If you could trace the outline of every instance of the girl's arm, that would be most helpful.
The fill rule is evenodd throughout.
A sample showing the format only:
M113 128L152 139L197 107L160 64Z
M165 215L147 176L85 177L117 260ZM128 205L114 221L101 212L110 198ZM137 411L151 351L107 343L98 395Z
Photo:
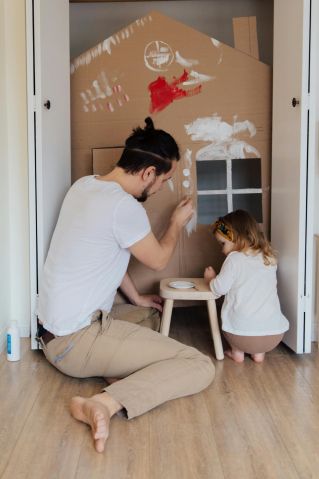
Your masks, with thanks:
M215 275L209 282L209 286L214 295L216 299L227 294L230 290L234 282L235 278L235 267L234 262L229 255L224 262L220 271L218 275L216 275L215 271L211 268ZM206 272L208 268L204 271Z
M209 284L211 280L215 278L217 274L212 266L209 266L205 269L204 274L204 278L206 283Z

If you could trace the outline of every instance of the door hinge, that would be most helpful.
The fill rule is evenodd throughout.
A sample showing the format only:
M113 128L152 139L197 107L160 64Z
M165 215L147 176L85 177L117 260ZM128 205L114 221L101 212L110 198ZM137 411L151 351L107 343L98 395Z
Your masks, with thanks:
M311 98L310 97L310 93L309 92L306 96L305 94L306 105L306 109L309 110L310 108L310 102Z
M303 296L301 296L302 311L305 312L307 311L308 307L309 296L305 295Z
M35 314L37 317L38 313L39 299L39 294L36 294L35 309Z

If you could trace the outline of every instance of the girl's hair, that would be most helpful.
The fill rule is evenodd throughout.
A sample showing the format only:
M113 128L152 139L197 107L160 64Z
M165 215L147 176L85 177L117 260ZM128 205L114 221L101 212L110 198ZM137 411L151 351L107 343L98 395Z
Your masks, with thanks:
M261 231L257 222L249 213L243 210L236 210L220 218L212 225L213 229L213 234L217 232L227 239L235 243L239 252L249 248L254 251L262 253L265 265L276 264L276 254L262 231Z
M145 118L145 128L139 127L135 128L130 136L125 140L125 147L117 165L129 173L133 174L150 166L154 166L156 170L156 176L169 172L172 167L172 160L178 161L180 158L179 148L175 140L170 134L163 130L155 128L151 117Z

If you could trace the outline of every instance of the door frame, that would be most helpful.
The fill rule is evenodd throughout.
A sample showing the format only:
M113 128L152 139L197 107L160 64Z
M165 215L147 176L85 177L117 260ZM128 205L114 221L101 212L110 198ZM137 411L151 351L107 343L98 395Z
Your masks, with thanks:
M26 47L27 69L27 119L28 129L27 133L28 139L28 159L29 173L28 177L29 197L29 255L30 277L30 305L31 341L31 349L38 349L38 344L35 338L37 325L37 317L36 313L37 309L38 287L38 263L37 240L37 197L36 193L37 189L36 164L36 104L35 87L36 79L35 56L34 21L34 0L26 0Z
M52 231L64 196L71 185L71 171L69 102L69 68L70 62L69 53L68 12L69 0L25 0L26 12L27 81L27 93L28 105L27 109L28 131L29 193L30 226L29 230L30 280L30 302L31 346L33 350L39 347L35 339L38 321L37 310L39 282ZM57 34L53 22L63 14L63 21L57 23L60 35L57 39L58 48L50 39ZM49 55L44 55L42 47L43 38L49 48ZM56 75L53 80L53 72L45 69L48 64L56 67ZM52 136L52 126L56 125L59 120L57 131ZM42 210L48 206L51 217ZM60 50L65 44L66 48L61 56ZM63 114L63 122L59 121ZM45 72L51 72L46 77ZM49 97L51 105L47 101Z
M36 112L42 107L40 95L35 96L35 84L39 85L41 81L39 70L39 60L37 56L34 24L36 20L35 4L36 0L25 0L26 10L27 71L28 127L28 145L29 177L28 181L29 191L29 244L30 266L30 301L31 345L32 349L38 348L38 344L35 339L37 320L38 274L41 267L38 262L37 225L38 207L37 188L39 180L37 176L37 149L40 139L36 137ZM319 62L318 58L319 44L319 0L310 0L312 12L311 19L311 42L312 46L310 57L310 81L312 85L311 96L308 101L313 104L317 104L319 97ZM308 321L305 331L305 343L310 344L315 339L316 329L314 325L314 300L315 296L314 292L315 284L314 278L315 270L315 261L314 254L308 255L306 274L307 280L311 286L306 304L307 313L311 319L311 326ZM317 110L310 108L309 117L309 141L308 145L309 160L313 166L318 155L319 143L319 133L315 126L319 120L319 106ZM308 233L312 230L312 235L308 234L306 245L310 252L314 252L314 233L319 233L319 220L315 221L314 204L319 202L319 193L315 191L314 178L311 178L311 193L313 200L308 205ZM319 183L318 177L319 169L317 165L316 178L317 186ZM302 352L309 352L309 346Z

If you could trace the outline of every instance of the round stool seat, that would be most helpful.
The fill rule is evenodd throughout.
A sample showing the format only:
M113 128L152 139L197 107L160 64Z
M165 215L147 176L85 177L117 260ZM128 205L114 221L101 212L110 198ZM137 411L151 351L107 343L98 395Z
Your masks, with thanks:
M167 278L160 281L160 295L164 300L164 305L160 331L163 335L168 336L170 327L172 311L175 299L176 300L206 301L207 304L209 320L214 344L216 358L220 360L224 359L224 355L218 321L215 300L213 295L209 287L203 278ZM181 282L190 282L194 284L194 287L182 289L169 286L170 283L179 283Z

